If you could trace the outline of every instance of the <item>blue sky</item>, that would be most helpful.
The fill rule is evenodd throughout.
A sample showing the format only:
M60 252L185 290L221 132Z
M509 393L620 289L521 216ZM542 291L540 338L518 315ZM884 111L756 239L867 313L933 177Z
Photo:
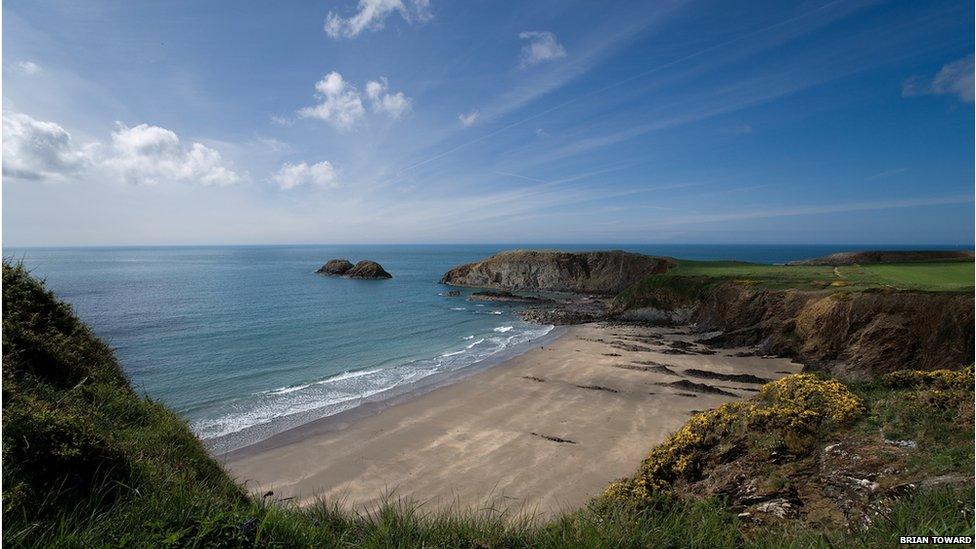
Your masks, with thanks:
M644 1L640 2L357 0L302 2L88 2L8 0L3 7L3 240L5 245L468 242L970 244L973 240L973 8L970 2L844 1L766 2Z

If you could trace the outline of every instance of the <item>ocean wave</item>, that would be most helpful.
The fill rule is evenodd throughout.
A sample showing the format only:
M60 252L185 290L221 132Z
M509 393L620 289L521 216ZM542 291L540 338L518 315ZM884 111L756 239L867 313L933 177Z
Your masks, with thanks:
M451 307L450 310L455 311L463 311L467 309L464 307Z
M472 335L467 335L469 336L463 336L462 339L467 340L475 339L473 338L476 336Z
M296 426L295 421L303 422L340 413L361 405L364 400L407 384L415 383L436 374L444 374L461 370L503 351L546 335L553 327L519 323L494 328L495 337L464 336L470 342L464 349L444 353L432 358L415 360L386 367L349 371L323 379L253 394L249 397L226 402L215 415L192 422L192 428L201 438L210 439L241 432L253 427L264 426L273 430Z
M503 314L503 311L495 310L493 312L492 310L489 314L495 315L499 315Z
M368 375L379 371L379 369L372 369L370 370L348 371L318 381L292 386L288 386L268 391L261 392L256 394L282 395L305 389L314 385L320 385Z

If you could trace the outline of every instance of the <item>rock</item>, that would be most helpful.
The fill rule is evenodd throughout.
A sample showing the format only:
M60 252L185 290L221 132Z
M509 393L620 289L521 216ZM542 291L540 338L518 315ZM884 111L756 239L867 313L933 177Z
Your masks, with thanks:
M442 283L460 286L514 290L548 291L605 294L614 294L649 275L663 273L676 264L673 259L626 252L618 250L573 253L556 251L515 250L498 253L484 260L455 267L442 276Z
M885 439L884 443L903 448L912 449L916 449L918 445L916 441L912 440L891 440Z
M549 302L552 300L531 296L521 296L508 291L500 290L502 291L483 291L472 293L468 298L469 301L513 302L528 303L540 303Z
M748 374L727 374L697 369L685 369L684 374L688 376L700 378L742 383L759 384L764 384L771 380Z
M655 383L655 385L666 386L681 390L707 394L711 394L736 397L736 394L705 384L692 382L685 379L668 383L662 382Z
M450 290L445 294L449 297L458 297L462 294L460 290Z
M365 260L359 262L353 267L342 275L348 278L367 279L388 279L393 277L376 261Z
M757 506L756 510L760 512L770 514L779 518L786 518L795 515L795 511L791 503L783 499L778 499L763 503Z
M342 258L343 259L332 259L327 262L320 268L315 273L338 276L344 274L353 268L353 264L346 259Z

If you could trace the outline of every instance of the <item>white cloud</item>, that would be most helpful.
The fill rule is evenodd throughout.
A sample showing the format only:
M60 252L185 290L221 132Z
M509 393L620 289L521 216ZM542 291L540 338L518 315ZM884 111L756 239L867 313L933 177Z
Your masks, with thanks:
M80 148L74 145L69 132L56 123L39 121L23 113L3 112L3 176L31 180L62 179L70 175L82 176L93 168L101 170L100 176L113 175L127 182L151 184L173 181L195 182L205 185L228 185L239 181L239 176L225 165L219 152L200 143L192 142L188 148L183 145L176 134L168 129L142 124L132 128L121 126L112 136L109 146L96 142Z
M84 167L87 161L85 154L74 146L69 132L56 123L37 120L25 114L19 113L4 112L2 116L3 149L2 160L2 172L4 176L29 180L39 180L60 178L78 171Z
M397 92L393 94L387 93L388 85L388 80L384 77L380 77L378 81L368 81L366 87L366 94L370 101L374 112L384 113L395 119L399 119L402 115L410 109L411 105L410 99L401 92Z
M328 160L310 165L304 162L297 164L284 163L272 178L284 191L303 185L314 185L327 188L335 188L339 186L337 172Z
M365 112L359 92L344 80L340 73L332 71L315 84L317 95L321 101L318 105L301 109L298 113L300 117L309 117L324 120L340 130L349 129L362 117Z
M32 61L27 60L23 60L17 63L17 67L26 74L31 75L39 73L42 69L39 65Z
M555 60L566 56L566 52L563 46L557 41L556 37L552 32L544 31L527 31L519 34L519 38L523 40L529 40L522 46L519 66L523 69L539 63Z
M169 129L144 124L131 128L122 126L112 134L111 147L100 163L126 181L131 183L152 185L165 182L180 181L221 186L235 183L240 179L236 173L225 166L219 152L200 143L193 142L189 148L184 147L177 135Z
M957 96L963 102L974 102L974 57L970 56L951 63L944 65L931 81L917 77L910 78L903 83L902 94L906 97L930 94L945 94Z
M477 120L480 114L478 110L474 110L467 114L461 113L458 114L458 118L461 123L462 127L468 127L474 124Z
M298 115L305 118L315 118L323 120L340 130L348 130L365 115L362 95L353 85L344 80L340 73L333 71L316 83L315 87L320 103L314 106L300 109ZM402 92L388 93L388 81L384 76L375 81L368 81L366 85L366 97L370 102L373 111L398 119L411 108L411 100Z
M275 124L281 126L291 126L294 124L294 120L290 118L284 116L276 115L271 115L270 120Z
M343 18L330 10L324 25L324 31L332 38L354 38L365 30L375 31L382 29L386 18L393 13L398 13L408 22L425 22L431 18L429 6L429 0L410 0L405 3L403 0L358 0L357 13L347 18Z

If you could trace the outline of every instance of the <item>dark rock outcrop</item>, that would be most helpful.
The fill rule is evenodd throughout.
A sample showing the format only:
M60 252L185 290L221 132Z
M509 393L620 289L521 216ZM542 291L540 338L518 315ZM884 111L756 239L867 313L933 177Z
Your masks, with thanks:
M497 291L491 290L486 291L473 292L468 298L469 301L513 302L516 303L542 303L551 301L552 300L534 296L526 296L515 294L511 292L502 290Z
M345 258L338 258L336 259L331 259L315 272L317 273L337 276L345 274L348 271L353 268L353 264Z
M460 286L517 290L568 292L603 294L617 293L646 276L665 272L676 263L672 259L619 251L578 252L515 250L498 253L484 260L455 267L442 276L442 283Z
M842 252L819 258L792 262L787 265L804 266L841 266L859 264L903 263L920 262L974 261L974 253L970 251L947 251L943 250L925 251L881 251Z
M343 276L350 278L365 279L388 279L393 277L376 261L365 260L359 262L351 269L347 271Z
M361 261L354 265L349 261L345 259L332 259L316 271L316 273L332 276L339 276L347 278L366 279L388 279L392 277L380 264L374 261L367 260Z

